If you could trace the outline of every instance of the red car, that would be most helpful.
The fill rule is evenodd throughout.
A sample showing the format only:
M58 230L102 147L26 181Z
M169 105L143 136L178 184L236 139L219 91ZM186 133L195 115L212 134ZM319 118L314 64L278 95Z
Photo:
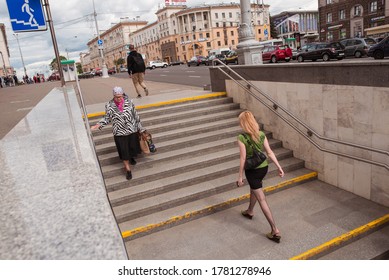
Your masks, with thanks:
M292 56L292 50L286 45L282 45L280 46L268 46L264 47L262 54L262 58L263 62L268 61L272 63L276 63L276 62L284 60L284 61L288 62L291 60Z

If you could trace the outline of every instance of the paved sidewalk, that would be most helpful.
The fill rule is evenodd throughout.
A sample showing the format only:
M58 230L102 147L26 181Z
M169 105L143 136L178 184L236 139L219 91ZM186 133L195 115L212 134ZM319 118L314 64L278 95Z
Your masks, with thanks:
M144 92L141 93L142 98L136 98L136 92L131 79L117 78L112 76L109 78L102 78L98 77L91 79L86 79L80 80L80 86L87 109L88 114L92 113L103 112L105 103L112 98L112 90L114 86L121 86L124 90L133 100L135 105L142 105L170 100L174 99L190 97L210 93L210 91L204 91L202 87L197 87L167 83L154 82L150 81L145 81L149 91L149 96L145 96Z

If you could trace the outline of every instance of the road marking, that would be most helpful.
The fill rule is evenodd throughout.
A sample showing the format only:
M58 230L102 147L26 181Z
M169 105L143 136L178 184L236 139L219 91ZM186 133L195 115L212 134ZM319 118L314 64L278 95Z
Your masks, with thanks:
M191 78L200 78L202 76L188 76Z
M163 74L162 74L159 76L168 76Z
M35 107L26 107L28 108L22 108L16 110L18 111L24 111L33 109Z
M193 73L197 71L195 71L185 71L188 73Z
M13 103L17 103L28 102L31 100L26 99L28 100L14 101L9 102L12 104Z

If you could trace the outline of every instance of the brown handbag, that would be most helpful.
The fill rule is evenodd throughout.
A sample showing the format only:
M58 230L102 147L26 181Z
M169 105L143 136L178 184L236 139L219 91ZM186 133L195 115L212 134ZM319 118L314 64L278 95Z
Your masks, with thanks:
M140 133L139 131L139 136L140 146L142 153L147 154L151 153L150 152L149 146L147 140L147 135L144 133Z

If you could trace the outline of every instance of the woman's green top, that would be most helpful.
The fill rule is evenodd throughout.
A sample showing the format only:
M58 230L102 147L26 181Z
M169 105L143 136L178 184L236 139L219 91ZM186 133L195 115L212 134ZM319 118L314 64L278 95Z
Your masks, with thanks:
M239 134L238 139L241 142L245 145L246 149L246 158L249 157L251 157L253 154L252 146L259 151L264 151L264 147L265 133L262 131L260 131L259 134L259 142L255 142L251 137L250 134L246 133L246 138L243 134ZM268 160L266 159L263 163L256 168L262 168L268 166ZM248 138L251 143L250 145L247 140Z

